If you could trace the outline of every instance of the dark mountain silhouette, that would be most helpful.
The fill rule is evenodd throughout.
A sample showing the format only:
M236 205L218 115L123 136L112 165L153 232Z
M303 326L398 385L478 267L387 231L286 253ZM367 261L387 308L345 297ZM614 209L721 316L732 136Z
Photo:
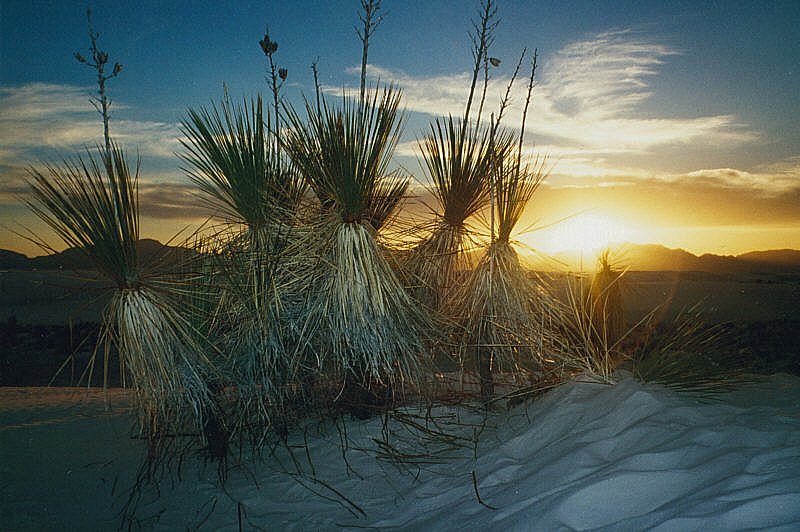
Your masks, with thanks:
M61 252L30 258L16 252L5 250L0 250L0 270L90 270L94 267L82 250L75 248L69 248ZM164 245L156 240L148 239L141 239L137 244L140 260L145 264L154 262L179 263L197 255L196 251L184 247Z
M23 270L28 269L28 264L30 260L27 256L10 250L0 250L0 269L13 270Z
M644 245L625 243L611 246L610 259L616 268L627 268L633 271L690 271L714 273L800 273L800 250L776 250L751 252L736 256L726 255L705 254L698 256L682 249L672 249L658 244L648 244ZM562 270L591 272L595 270L594 258L583 256L578 253L565 252L554 255L549 259L538 258L530 262L533 268L539 270Z
M737 258L743 261L780 266L796 267L800 262L800 250L786 249L778 250L756 251L738 255Z
M657 244L642 245L625 243L612 246L610 258L615 267L627 268L633 271L691 271L715 273L800 273L800 250L787 249L749 252L737 256L708 254L698 256L682 249L673 249ZM69 270L92 269L91 264L81 250L72 248L59 253L32 258L7 250L0 250L0 270ZM183 247L165 245L155 240L143 239L139 241L140 258L145 263L163 259L170 263L183 262L197 255L197 251ZM548 258L541 257L527 260L530 267L540 271L571 270L594 271L594 258L582 258L578 253L560 253Z

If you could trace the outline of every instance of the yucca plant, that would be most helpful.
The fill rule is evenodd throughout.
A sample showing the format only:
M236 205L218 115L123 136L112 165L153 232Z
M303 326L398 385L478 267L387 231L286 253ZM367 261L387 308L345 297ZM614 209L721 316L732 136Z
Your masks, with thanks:
M592 307L591 312L594 327L608 345L614 345L625 335L625 324L622 291L620 285L624 272L613 268L609 257L610 251L604 250L598 259L598 267L590 285L588 297Z
M32 197L27 203L34 213L53 229L66 245L81 249L94 267L112 283L113 297L103 316L106 358L113 342L118 348L122 363L130 376L137 394L141 428L147 438L153 453L166 432L190 421L200 427L210 404L206 383L212 369L197 331L182 313L174 279L141 263L137 251L139 235L138 199L138 166L132 174L120 148L112 143L110 152L100 149L100 160L90 154L59 166L47 165L46 173L32 168L30 186Z
M597 272L589 282L583 275L567 282L567 299L561 308L561 323L558 352L566 364L578 371L584 371L606 381L612 380L614 371L628 358L625 348L626 341L630 338L652 319L653 313L649 313L632 326L625 325L623 303L620 283L624 272L614 269L610 262L608 253L604 251L599 258Z
M410 257L406 269L411 276L411 283L418 286L417 297L426 304L446 316L443 306L448 297L448 293L474 265L469 256L478 248L473 237L476 231L469 221L488 205L490 199L489 180L492 165L506 156L512 148L512 136L497 132L495 121L482 128L481 121L488 81L489 61L488 50L494 40L494 32L498 23L495 17L497 10L492 0L482 1L478 21L473 23L474 32L471 36L473 65L470 85L463 116L458 118L452 116L436 118L430 125L430 130L418 144L430 184L426 187L436 203L430 207L431 221L418 227L417 233L423 235ZM471 112L480 71L484 72L484 82L479 108L474 119Z
M229 380L235 383L239 401L235 414L228 417L234 433L241 427L255 427L259 438L274 425L275 419L284 408L287 391L294 372L293 352L284 346L298 343L297 338L290 342L292 293L286 285L292 278L285 274L286 246L297 223L297 214L305 186L296 168L284 154L269 114L266 119L261 96L248 104L234 105L227 98L218 106L189 112L189 118L183 123L186 170L193 181L198 185L206 203L230 228L212 254L209 283L215 287L217 305L209 326L226 357L221 363Z
M555 353L567 368L576 372L584 372L603 381L610 382L622 356L618 343L609 344L607 338L597 326L602 321L594 316L595 306L589 296L589 284L584 276L567 277L566 299L561 306L558 321L559 325Z
M543 327L543 320L553 312L553 301L545 289L521 264L514 246L514 229L538 187L546 175L544 158L522 166L520 157L512 152L495 166L492 176L496 233L469 278L451 297L449 305L462 328L461 355L475 354L484 400L492 396L492 372L501 371L529 380L543 376L544 349L550 342L545 338L548 328Z
M258 446L277 429L283 430L284 419L296 368L294 352L297 338L292 329L293 290L285 284L289 278L280 271L284 263L284 247L268 250L261 246L251 246L248 241L235 238L215 243L214 253L207 257L208 269L206 280L212 298L206 329L221 354L217 362L222 372L221 386L233 386L219 401L226 404L224 427L231 437L249 435Z
M458 119L449 118L438 118L430 125L431 131L419 144L422 158L431 182L429 190L436 203L431 207L433 220L427 226L419 229L428 233L414 250L408 268L422 285L422 299L432 307L441 310L450 290L456 285L459 278L473 266L469 261L469 253L478 249L473 237L476 231L469 220L488 206L490 199L490 177L495 163L507 157L513 145L513 138L510 134L493 132L493 126L482 127L464 126Z
M377 239L382 228L398 209L409 184L409 178L389 170L390 159L401 132L400 92L388 86L382 90L375 89L362 103L344 97L341 106L336 109L323 100L319 113L306 102L307 119L303 120L293 108L287 108L289 129L286 133L286 149L319 200L319 213L297 239L299 268L304 288L304 323L314 327L315 366L365 387L376 382L394 385L418 378L422 338L427 326L426 315L412 300L390 267Z

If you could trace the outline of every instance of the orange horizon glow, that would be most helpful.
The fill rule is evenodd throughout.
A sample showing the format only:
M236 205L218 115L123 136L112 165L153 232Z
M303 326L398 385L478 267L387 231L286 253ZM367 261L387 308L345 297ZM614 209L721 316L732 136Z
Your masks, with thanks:
M527 215L518 225L520 232L513 237L518 243L517 249L523 257L538 254L581 253L589 263L602 250L622 243L659 245L674 249L682 249L698 256L708 253L719 255L737 255L753 251L800 248L800 226L781 224L747 225L713 225L691 226L648 225L629 215L613 214L598 210L587 210L576 214L563 216L548 223L533 221ZM201 225L204 220L168 220L143 217L141 221L141 238L149 238L175 245ZM30 257L48 254L44 250L23 236L4 229L0 234L0 248L22 253ZM41 237L58 252L66 247L42 224L32 216L20 222ZM18 233L27 234L23 229L17 229Z

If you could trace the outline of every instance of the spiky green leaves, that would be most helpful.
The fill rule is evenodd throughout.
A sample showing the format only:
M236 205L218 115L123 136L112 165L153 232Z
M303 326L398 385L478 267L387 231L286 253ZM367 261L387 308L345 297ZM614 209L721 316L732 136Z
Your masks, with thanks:
M100 162L89 153L73 161L65 161L61 167L48 165L45 173L35 169L30 170L32 179L29 183L33 199L26 202L33 212L53 229L68 246L82 249L96 268L120 287L130 287L138 284L140 271L136 247L139 236L138 202L137 198L138 166L132 175L120 147L113 145L111 151L100 151Z
M251 229L257 229L292 216L303 193L303 189L294 168L285 161L281 165L281 154L276 141L270 137L270 123L265 123L262 100L260 96L255 101L238 106L225 99L219 107L212 105L210 109L189 110L189 119L182 122L182 129L187 138L181 141L187 151L180 156L190 165L186 170L190 178L197 184L210 208L227 222L244 225Z
M442 306L449 298L448 293L457 283L459 271L465 269L466 248L472 230L467 221L488 206L490 200L491 180L496 169L511 153L512 137L506 133L493 132L491 128L466 127L463 123L450 117L436 119L431 125L431 132L419 143L423 159L431 181L430 192L437 201L433 208L436 219L429 235L416 248L409 266L423 286L419 297L435 308L442 310Z
M403 119L399 110L400 92L390 87L381 91L377 90L362 105L344 97L341 108L333 108L323 100L319 114L306 102L307 121L302 120L294 109L287 109L288 122L292 128L286 132L286 150L314 191L324 209L334 212L345 222L369 222L376 230L380 229L396 210L409 185L409 179L389 170L390 160L400 136Z
M431 192L439 204L442 218L451 225L461 225L469 218L488 205L490 197L489 181L493 171L493 166L504 159L511 150L513 139L509 134L493 133L490 128L463 127L462 123L451 116L446 119L438 118L430 124L431 132L419 143L424 163L432 183Z
M516 226L537 189L548 173L545 168L546 158L537 158L531 162L523 164L519 156L515 157L510 154L496 165L494 174L494 191L496 212L497 232L496 236L498 241L509 242Z

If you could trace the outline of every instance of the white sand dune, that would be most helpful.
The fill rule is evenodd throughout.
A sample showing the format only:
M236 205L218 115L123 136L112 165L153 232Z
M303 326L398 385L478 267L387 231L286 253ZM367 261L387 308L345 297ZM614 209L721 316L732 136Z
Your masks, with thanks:
M454 436L450 443L430 437L421 440L412 425L394 420L384 427L382 419L347 423L345 433L333 426L308 425L305 435L296 435L293 461L284 447L259 462L230 460L225 488L219 486L216 466L193 457L159 483L146 486L133 512L134 528L165 530L327 530L334 529L423 530L730 530L745 529L800 530L800 378L780 374L722 397L719 402L705 403L624 377L617 385L571 382L529 404L485 416L465 408L439 407L432 411L427 425ZM73 391L0 389L0 528L11 530L110 530L122 525L120 515L143 455L142 442L130 438L125 396L112 395L110 411L104 411L99 394L88 398ZM390 449L422 455L398 464L378 457ZM388 431L390 447L378 445ZM408 411L420 422L426 413ZM472 446L479 431L479 445Z

